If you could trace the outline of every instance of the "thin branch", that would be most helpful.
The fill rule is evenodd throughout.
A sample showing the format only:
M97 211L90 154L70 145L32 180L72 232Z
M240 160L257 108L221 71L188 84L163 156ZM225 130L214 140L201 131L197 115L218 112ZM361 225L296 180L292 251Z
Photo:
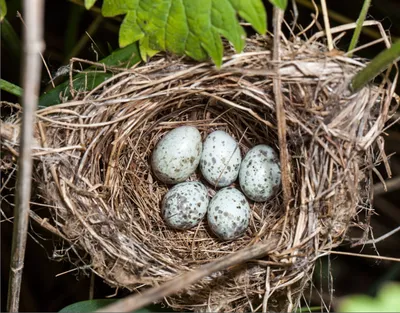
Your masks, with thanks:
M171 295L187 287L205 277L222 270L235 265L244 263L250 260L262 257L272 252L276 245L276 240L272 240L267 244L255 245L221 258L211 263L201 266L196 270L187 272L157 287L152 288L142 293L134 294L120 300L112 304L95 311L97 312L132 312L163 298Z
M323 17L324 20L325 30L327 38L328 47L329 51L333 50L333 44L332 35L330 29L330 25L328 11L327 7L326 2L325 0L321 0L321 4Z
M388 257L376 255L370 255L358 253L354 253L337 251L332 250L330 251L325 251L321 250L318 252L324 252L327 254L325 255L333 254L340 255L353 256L357 257L373 259L389 261L398 262L400 262L400 258Z
M375 244L380 242L395 234L396 232L400 231L400 226L398 226L398 227L379 237L375 239L367 240L369 241L364 241L352 244L351 247L355 247L357 246L371 244Z
M29 217L29 205L31 190L32 161L31 152L32 146L35 111L37 106L40 85L41 65L40 54L44 49L43 32L44 5L43 0L24 0L23 4L26 17L26 22L27 26L24 30L24 47L23 66L22 70L23 76L23 89L24 91L22 99L23 107L23 113L21 126L20 153L16 186L15 220L13 230L13 239L12 244L9 287L8 292L8 303L7 307L9 312L18 312L23 268Z

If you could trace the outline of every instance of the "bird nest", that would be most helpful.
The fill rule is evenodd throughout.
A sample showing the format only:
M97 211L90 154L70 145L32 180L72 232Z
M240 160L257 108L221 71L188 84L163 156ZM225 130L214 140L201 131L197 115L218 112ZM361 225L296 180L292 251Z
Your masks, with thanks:
M392 97L392 83L384 78L379 86L372 85L352 94L348 89L350 78L364 66L363 61L327 52L325 46L317 42L287 41L282 43L279 62L272 62L271 41L267 38L248 38L244 53L236 54L229 47L220 70L210 63L198 63L164 54L157 55L144 65L128 69L112 69L116 74L91 91L75 91L74 99L58 105L41 109L37 112L35 157L38 163L34 172L34 179L41 196L51 208L52 219L47 224L72 244L81 248L90 255L89 267L111 285L138 291L161 284L185 273L234 255L243 255L234 262L208 273L191 285L164 299L173 308L182 310L211 311L255 311L261 309L272 311L292 310L298 306L303 292L309 285L316 260L340 244L350 226L359 222L355 217L360 210L369 211L371 198L371 172L375 158L376 143L387 120ZM289 161L281 166L283 170L282 188L271 199L264 203L250 202L251 216L249 227L241 238L231 241L221 241L211 233L205 220L191 230L180 231L169 228L160 216L160 204L169 187L156 179L150 165L150 156L156 144L168 131L183 125L196 126L204 139L211 131L224 130L238 140L242 156L256 144L268 144L281 153L288 151ZM18 124L18 113L12 123L2 123L2 136L10 152L17 143L13 132ZM278 129L283 127L282 121L277 122L276 95L273 91L277 78L283 107L286 141L279 140ZM239 253L255 247L261 247L255 255ZM203 180L197 171L188 180ZM210 195L216 193L212 186L208 186Z

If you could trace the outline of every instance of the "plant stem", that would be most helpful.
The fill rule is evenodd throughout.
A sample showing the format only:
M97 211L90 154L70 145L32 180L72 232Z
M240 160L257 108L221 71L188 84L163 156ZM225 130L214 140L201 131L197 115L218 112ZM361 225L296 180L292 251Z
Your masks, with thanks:
M21 133L16 187L15 206L12 244L9 286L8 291L8 300L7 307L9 312L18 312L23 268L27 236L30 207L29 206L31 190L32 158L31 154L33 137L35 111L37 106L40 83L41 67L42 65L40 55L44 47L43 38L44 0L24 0L23 5L27 26L24 30L24 49L23 68L22 72L24 93L22 98L23 108L23 112L20 135Z
M357 25L354 31L352 39L350 43L348 51L352 51L357 45L366 16L371 3L371 0L364 0L364 3L362 8L358 19L357 20ZM352 57L352 53L348 53L348 57Z
M0 90L3 90L8 92L16 96L21 97L23 92L23 89L20 87L5 80L1 79L0 80Z
M320 306L314 306L312 307L303 307L297 310L296 313L309 312L314 312L312 311L318 312L322 312L322 307Z
M327 7L326 2L325 0L321 0L321 4L324 22L326 35L327 37L328 50L330 51L333 50L333 42L332 35L330 29L330 25L328 11Z
M281 78L278 74L273 80L273 89L276 106L276 112L278 131L278 138L280 150L280 158L282 182L284 208L286 208L291 197L290 180L289 167L289 159L287 147L286 132L286 121L283 101L282 96ZM273 60L275 64L279 64L280 60L281 27L284 11L274 6L274 12L273 14L274 18L273 23L274 34L273 51ZM279 73L278 67L275 73Z
M400 40L397 40L392 46L392 47L383 51L379 54L363 69L354 76L352 80L350 85L352 91L356 92L368 84L369 82L386 69L400 57Z

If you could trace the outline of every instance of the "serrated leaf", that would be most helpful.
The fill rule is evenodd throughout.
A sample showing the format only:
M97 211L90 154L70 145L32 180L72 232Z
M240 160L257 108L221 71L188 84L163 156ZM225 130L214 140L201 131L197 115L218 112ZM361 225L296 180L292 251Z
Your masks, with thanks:
M254 0L250 1L244 0L230 0L233 6L238 12L241 17L251 24L254 29L259 33L265 35L267 28L267 18L265 8L261 0Z
M0 0L0 22L3 21L3 20L7 13L7 6L5 0Z
M128 45L133 42L137 41L143 38L144 34L139 26L138 27L137 20L137 11L132 10L127 13L120 27L119 42L120 47L124 47Z
M168 51L180 55L185 54L200 62L210 56L217 66L221 65L223 53L222 36L229 40L237 52L241 52L244 46L246 33L240 25L237 14L253 25L254 29L263 35L266 31L266 12L261 0L161 0L157 1L151 0L104 0L102 14L107 17L125 14L125 18L121 26L119 36L119 43L121 47L139 40L141 56L145 60L159 51Z
M87 10L91 9L97 0L85 0L84 3L85 7Z
M287 2L289 1L285 0L269 0L270 2L271 3L277 7L283 10L285 10L287 6Z

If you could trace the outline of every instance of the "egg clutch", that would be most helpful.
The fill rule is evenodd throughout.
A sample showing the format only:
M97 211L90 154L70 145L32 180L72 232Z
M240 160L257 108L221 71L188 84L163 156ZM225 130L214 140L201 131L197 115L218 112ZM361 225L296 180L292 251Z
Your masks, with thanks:
M157 143L152 154L151 161L152 170L158 179L167 184L174 185L165 195L162 202L161 213L166 225L176 229L185 230L195 227L207 214L207 222L212 232L222 240L233 240L243 235L249 225L250 217L250 206L247 198L256 202L263 202L269 199L276 191L281 181L281 172L277 153L269 146L264 144L256 145L247 152L243 158L237 141L227 133L221 130L214 131L208 135L203 144L200 132L197 128L190 126L181 126L170 131ZM210 201L207 187L200 181L185 181L199 168L205 180L213 187L219 189ZM231 186L239 178L240 190Z

